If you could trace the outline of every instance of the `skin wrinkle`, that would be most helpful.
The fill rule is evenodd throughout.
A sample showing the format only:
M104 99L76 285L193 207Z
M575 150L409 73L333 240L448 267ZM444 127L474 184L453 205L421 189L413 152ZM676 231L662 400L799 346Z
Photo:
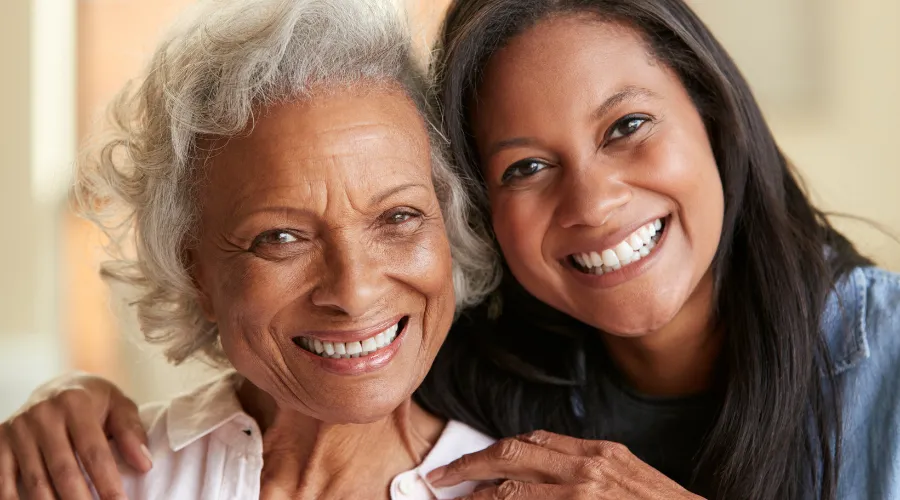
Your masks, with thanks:
M638 33L626 26L580 16L562 16L546 19L512 39L489 59L479 91L479 105L473 116L473 130L488 186L495 234L512 273L530 293L551 306L599 329L614 361L637 391L664 396L701 392L708 386L723 335L714 329L713 296L711 265L720 239L725 200L718 171L703 121L677 76L666 66L648 63L646 44ZM642 274L610 289L582 285L558 256L572 253L568 249L599 239L631 224L668 214L666 235L655 262ZM533 175L500 182L509 166L528 157L546 161L548 165ZM645 115L650 119L630 135L608 140L610 130L625 116ZM512 138L527 138L493 153L495 146Z
M248 135L234 138L207 164L206 181L201 189L201 239L194 252L197 283L205 295L212 320L217 323L224 351L237 370L248 379L238 392L243 405L262 427L264 443L263 497L277 490L295 498L371 496L371 483L359 482L360 477L378 478L384 485L396 474L416 466L439 434L444 423L412 404L409 396L422 381L452 321L454 305L449 244L431 178L430 150L424 124L412 102L394 91L335 93L267 108ZM375 372L349 377L326 372L291 339L308 331L361 329L402 314L410 319L403 343L391 363ZM371 448L383 449L383 460L374 463L354 451ZM257 238L274 230L299 234L301 240ZM416 215L398 224L386 219L400 207Z

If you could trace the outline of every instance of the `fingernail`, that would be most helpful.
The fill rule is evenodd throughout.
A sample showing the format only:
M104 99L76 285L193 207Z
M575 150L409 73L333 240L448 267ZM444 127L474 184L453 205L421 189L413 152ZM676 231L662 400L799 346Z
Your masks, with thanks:
M149 450L146 445L142 444L141 443L140 449L141 453L145 456L151 468L153 463L152 456Z
M441 486L438 484L446 475L446 468L440 467L428 473L426 477L429 483L433 486Z

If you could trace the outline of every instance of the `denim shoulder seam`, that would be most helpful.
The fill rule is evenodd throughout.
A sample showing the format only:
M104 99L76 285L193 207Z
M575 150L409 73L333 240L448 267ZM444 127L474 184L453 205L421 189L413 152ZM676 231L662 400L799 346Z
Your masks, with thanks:
M855 309L856 319L854 330L851 334L853 344L852 349L833 365L835 374L839 374L849 369L870 356L867 334L867 297L871 279L870 273L857 268L848 276L856 299Z

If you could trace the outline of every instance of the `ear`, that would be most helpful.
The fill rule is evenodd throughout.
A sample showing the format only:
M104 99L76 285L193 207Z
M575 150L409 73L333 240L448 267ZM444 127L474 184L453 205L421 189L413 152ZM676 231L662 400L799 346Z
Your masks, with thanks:
M194 286L198 292L197 299L205 318L212 323L217 323L216 316L212 301L208 292L208 282L204 277L204 269L201 262L197 257L196 249L192 249L185 250L185 263L187 271L190 276Z

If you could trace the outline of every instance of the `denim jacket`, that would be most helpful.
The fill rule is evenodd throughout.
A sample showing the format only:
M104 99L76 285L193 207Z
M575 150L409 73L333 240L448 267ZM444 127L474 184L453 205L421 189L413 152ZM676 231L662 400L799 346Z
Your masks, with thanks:
M841 500L900 500L900 275L875 268L856 268L839 284L830 297L823 319L823 332L828 343L836 375L836 384L841 396L843 436L837 498Z

